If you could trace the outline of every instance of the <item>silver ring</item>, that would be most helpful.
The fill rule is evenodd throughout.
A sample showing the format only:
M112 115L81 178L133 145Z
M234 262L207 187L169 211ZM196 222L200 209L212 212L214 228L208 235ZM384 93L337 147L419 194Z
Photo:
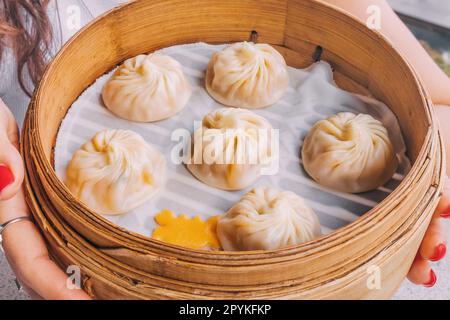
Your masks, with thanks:
M31 218L28 216L22 216L24 217L20 217L12 219L8 221L3 224L0 225L0 237L7 226L8 228L8 226L21 221L31 221Z
M28 216L22 216L24 217L20 217L12 219L0 225L0 248L3 253L3 248L2 244L3 244L2 238L2 234L3 232L6 228L7 227L15 223L23 221L28 221L32 222L31 218ZM21 292L23 291L23 287L22 286L17 278L14 278L14 282L16 286L18 291Z
M0 249L3 253L4 252L3 249L2 243L3 244L2 234L7 227L13 224L23 221L28 221L32 222L31 218L28 216L22 216L24 217L20 217L12 219L8 221L3 224L0 224Z

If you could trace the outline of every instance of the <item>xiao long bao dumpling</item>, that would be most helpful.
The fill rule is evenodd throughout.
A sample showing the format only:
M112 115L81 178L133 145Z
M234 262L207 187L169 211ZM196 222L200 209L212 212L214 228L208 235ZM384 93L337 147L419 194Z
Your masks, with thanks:
M107 108L112 112L123 119L140 122L150 122L162 120L171 117L185 107L191 95L192 91L191 87L183 72L182 67L177 61L168 56L160 54L151 54L149 55L139 55L133 58L126 60L115 72L103 88L102 97Z
M206 89L213 98L222 104L233 107L246 108L262 108L273 104L279 100L283 95L288 87L289 81L286 62L281 54L268 44L256 44L245 42L233 44L221 51L214 54L208 66L206 77Z
M343 112L316 123L305 138L302 150L302 158L304 167L308 174L320 184L342 192L357 193L373 190L387 182L394 174L398 165L398 160L386 129L381 122L366 114L360 114L356 115L348 112Z
M248 186L256 180L261 174L262 166L270 165L272 158L272 127L266 119L248 110L233 108L221 108L210 113L204 117L201 127L194 132L193 141L192 156L187 166L190 172L199 180L213 187L226 190L239 190Z
M161 188L165 181L166 161L163 155L151 145L147 144L141 136L131 131L121 130L105 130L98 133L75 153L67 169L66 184L72 194L94 211L101 214L114 215L125 213L139 206L156 194Z
M315 213L300 196L290 191L282 191L272 188L262 187L255 189L248 193L223 216L218 220L217 231L219 239L224 250L229 251L264 250L273 250L293 245L297 245L314 239L321 235L320 223Z

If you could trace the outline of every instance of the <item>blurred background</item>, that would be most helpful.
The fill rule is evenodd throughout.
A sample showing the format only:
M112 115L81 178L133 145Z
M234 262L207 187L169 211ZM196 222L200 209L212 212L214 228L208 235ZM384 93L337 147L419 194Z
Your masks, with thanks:
M391 5L434 59L439 66L450 76L450 0L387 0Z

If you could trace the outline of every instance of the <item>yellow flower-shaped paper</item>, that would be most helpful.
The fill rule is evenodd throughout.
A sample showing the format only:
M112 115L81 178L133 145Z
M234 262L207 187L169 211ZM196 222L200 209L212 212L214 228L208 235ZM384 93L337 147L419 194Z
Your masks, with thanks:
M218 250L220 249L220 245L216 231L218 216L214 216L205 221L204 221L198 216L191 218L184 214L177 217L169 210L164 210L156 215L155 220L159 225L154 231L152 236L154 239L185 247L193 249Z

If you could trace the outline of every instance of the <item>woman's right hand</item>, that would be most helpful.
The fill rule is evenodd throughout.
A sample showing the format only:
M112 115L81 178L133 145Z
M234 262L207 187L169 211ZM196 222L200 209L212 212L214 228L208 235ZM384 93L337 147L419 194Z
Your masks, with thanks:
M5 254L12 269L20 282L32 298L55 299L89 299L89 296L80 289L70 289L67 285L68 276L51 260L44 240L36 226L31 221L25 220L5 227L2 235ZM19 142L19 134L17 125L11 112L0 98L0 225L19 217L30 217L29 209L26 204L22 186L24 175L23 161L18 150Z

